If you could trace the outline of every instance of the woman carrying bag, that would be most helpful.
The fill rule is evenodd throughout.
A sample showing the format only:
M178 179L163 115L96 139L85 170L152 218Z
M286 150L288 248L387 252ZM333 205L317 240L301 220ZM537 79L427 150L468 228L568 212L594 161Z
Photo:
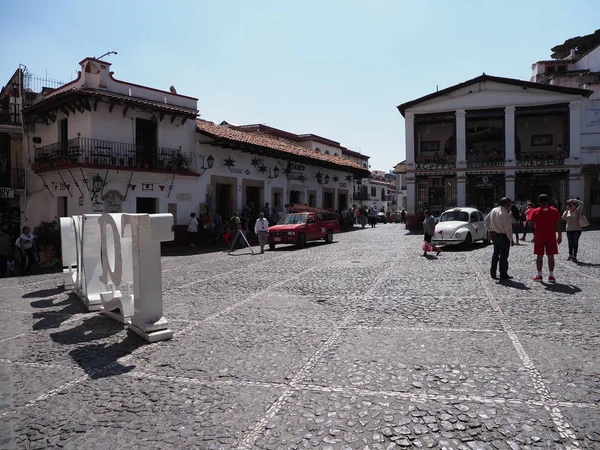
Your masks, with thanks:
M578 243L582 232L582 227L588 226L589 223L583 214L584 203L578 199L569 199L567 202L567 206L565 211L562 216L562 219L566 221L566 230L569 252L568 260L577 262Z

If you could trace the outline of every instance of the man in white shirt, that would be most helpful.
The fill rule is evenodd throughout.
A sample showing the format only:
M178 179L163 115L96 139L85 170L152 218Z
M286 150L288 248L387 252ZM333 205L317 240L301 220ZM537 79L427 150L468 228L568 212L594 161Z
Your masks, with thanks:
M496 274L498 266L500 271L500 280L507 280L512 278L508 273L508 259L510 248L514 244L511 219L509 212L512 201L509 198L505 197L499 201L499 206L492 209L490 213L486 216L484 222L493 243L494 248L492 258L490 272L491 278L496 279L498 278Z
M264 253L264 247L266 243L269 225L268 220L264 218L264 213L260 212L257 219L255 223L255 233L258 238L260 249L260 254Z
M187 231L192 248L195 245L196 239L198 232L198 221L196 218L196 214L191 212L190 216L190 220L187 229Z

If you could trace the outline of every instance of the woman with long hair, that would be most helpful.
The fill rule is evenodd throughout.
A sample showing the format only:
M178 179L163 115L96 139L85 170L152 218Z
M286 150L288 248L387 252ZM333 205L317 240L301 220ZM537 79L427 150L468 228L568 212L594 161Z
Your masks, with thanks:
M577 262L578 244L582 232L582 228L578 221L583 212L583 202L578 199L568 199L566 209L561 218L566 221L566 231L568 243L569 253L568 259Z
M24 275L30 272L32 265L37 262L37 251L35 243L35 236L31 232L29 226L24 226L22 229L22 233L16 241L16 245L18 248L21 261L21 275Z

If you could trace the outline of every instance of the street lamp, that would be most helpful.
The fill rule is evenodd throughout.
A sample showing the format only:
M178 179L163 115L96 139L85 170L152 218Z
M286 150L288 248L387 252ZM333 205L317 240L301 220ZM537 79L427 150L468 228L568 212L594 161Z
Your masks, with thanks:
M329 183L329 175L325 175L324 180L326 185L327 184Z
M278 178L280 170L277 165L273 170L269 169L269 173L268 177L269 179L269 183L270 183L272 179Z
M214 164L214 158L211 153L205 160L205 155L199 155L202 159L202 165L200 168L201 172L200 175L202 175L206 170L211 169L213 168Z
M104 185L104 181L100 175L98 174L97 174L93 177L92 182L92 193L96 193L101 191Z

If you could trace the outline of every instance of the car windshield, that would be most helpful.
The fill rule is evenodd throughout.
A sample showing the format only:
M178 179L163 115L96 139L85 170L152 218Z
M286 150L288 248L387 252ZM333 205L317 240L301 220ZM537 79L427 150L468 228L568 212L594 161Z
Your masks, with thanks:
M299 214L295 213L297 214L289 214L285 215L279 220L278 224L284 225L297 224L305 224L307 219L307 214Z
M469 221L469 215L467 212L463 211L447 211L442 214L439 221L440 222L456 221L467 222Z

